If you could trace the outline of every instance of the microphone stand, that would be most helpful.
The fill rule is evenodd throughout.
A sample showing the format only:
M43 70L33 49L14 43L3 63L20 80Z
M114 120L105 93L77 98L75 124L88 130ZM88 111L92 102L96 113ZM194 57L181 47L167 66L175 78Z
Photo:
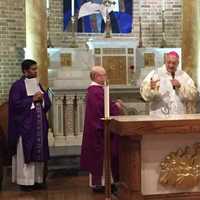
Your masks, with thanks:
M173 81L175 78L175 72L172 72L171 74ZM173 84L173 88L175 91L176 88Z

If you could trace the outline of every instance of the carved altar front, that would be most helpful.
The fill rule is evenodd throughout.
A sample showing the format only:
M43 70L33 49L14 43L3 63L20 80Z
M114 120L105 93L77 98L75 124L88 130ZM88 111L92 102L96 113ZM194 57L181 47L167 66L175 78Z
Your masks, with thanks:
M119 200L136 200L150 199L155 200L159 199L166 200L173 200L177 199L184 200L191 200L200 199L200 184L198 179L199 169L199 146L200 138L199 134L200 130L200 114L190 114L186 115L178 115L163 117L155 117L139 115L137 116L125 116L113 117L111 121L110 127L112 131L120 136L120 183Z

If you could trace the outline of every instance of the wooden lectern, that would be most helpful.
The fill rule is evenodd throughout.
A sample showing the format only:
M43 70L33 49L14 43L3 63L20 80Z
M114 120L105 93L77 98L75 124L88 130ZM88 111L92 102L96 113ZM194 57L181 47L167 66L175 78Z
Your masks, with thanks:
M146 199L157 200L194 200L200 199L200 193L196 192L178 193L165 194L143 195L141 189L141 143L143 136L153 133L156 134L180 134L180 138L184 134L200 134L200 114L189 114L187 115L178 115L162 117L156 117L136 115L134 116L123 116L113 117L110 123L110 131L114 132L120 136L120 151L119 155L120 163L120 183L119 200L142 200Z

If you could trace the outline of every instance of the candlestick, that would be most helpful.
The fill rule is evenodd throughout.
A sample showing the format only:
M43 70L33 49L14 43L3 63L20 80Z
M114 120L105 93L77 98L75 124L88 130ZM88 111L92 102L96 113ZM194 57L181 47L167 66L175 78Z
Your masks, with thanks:
M142 27L141 16L139 16L139 43L138 48L143 48L142 34Z
M74 0L71 0L71 16L74 16Z
M107 81L105 81L104 84L104 118L107 119L110 117L110 106L109 91L109 86Z
M71 17L72 27L72 40L70 46L72 48L77 48L78 46L78 44L76 42L75 26L75 19L76 21L75 16L73 16Z
M165 38L165 19L164 12L166 11L162 10L162 37L161 46L159 47L163 48L167 47L167 44Z

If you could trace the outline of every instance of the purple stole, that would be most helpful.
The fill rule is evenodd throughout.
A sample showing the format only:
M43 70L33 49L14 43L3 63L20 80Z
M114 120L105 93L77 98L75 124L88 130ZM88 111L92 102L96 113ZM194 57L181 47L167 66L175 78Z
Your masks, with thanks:
M42 106L40 102L36 102L38 103L35 103L36 116L36 142L34 147L35 157L36 161L42 161L44 157L43 152L44 147L43 146L44 142L43 144L43 121L42 110Z

